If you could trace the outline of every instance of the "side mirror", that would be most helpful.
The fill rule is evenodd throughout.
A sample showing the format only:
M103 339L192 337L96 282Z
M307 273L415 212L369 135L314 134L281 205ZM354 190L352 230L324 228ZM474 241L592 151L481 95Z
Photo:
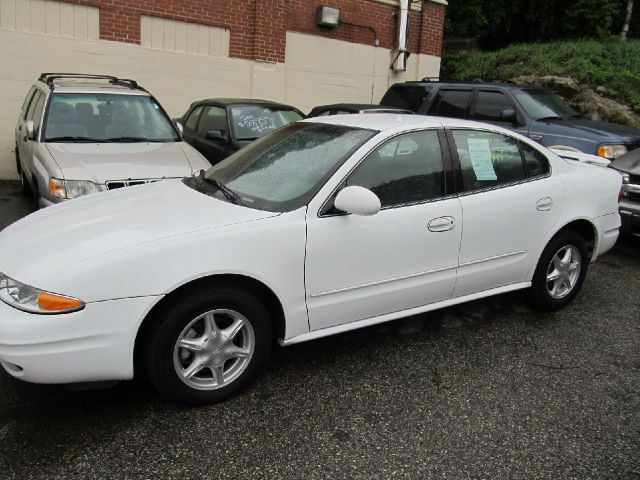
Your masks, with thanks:
M508 123L515 124L518 122L516 112L512 109L504 109L506 110L502 110L500 117L501 121Z
M337 195L334 202L334 206L341 211L361 216L372 216L379 212L381 208L381 203L379 198L372 191L360 186L349 186L342 189Z
M180 135L182 136L183 132L183 126L179 121L175 120L174 119L174 123L176 127L177 128Z
M34 123L32 120L28 120L25 125L26 137L29 141L34 139Z
M212 140L225 140L226 138L226 134L225 130L212 130L206 132L206 138Z

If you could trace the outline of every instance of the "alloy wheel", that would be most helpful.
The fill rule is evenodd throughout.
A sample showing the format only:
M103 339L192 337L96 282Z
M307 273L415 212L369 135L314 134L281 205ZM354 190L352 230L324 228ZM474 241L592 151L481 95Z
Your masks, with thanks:
M556 252L548 266L546 274L546 282L547 290L550 296L555 299L562 299L571 293L575 287L579 279L582 266L582 257L578 247L571 245L565 245Z
M249 364L255 349L255 334L250 322L241 314L237 311L225 309L215 309L200 315L189 322L179 335L174 347L173 358L174 367L179 378L189 387L199 390L216 390L229 384L239 377Z

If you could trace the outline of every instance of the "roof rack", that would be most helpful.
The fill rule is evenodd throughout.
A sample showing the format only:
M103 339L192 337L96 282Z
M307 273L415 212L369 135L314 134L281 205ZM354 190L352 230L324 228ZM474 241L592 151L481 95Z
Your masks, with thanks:
M108 80L108 83L114 85L119 85L138 90L147 91L135 81L136 80L120 78L108 75L85 74L73 73L52 73L41 73L38 80L47 84L52 90L55 82L53 81L64 78L81 79L104 80Z
M447 79L440 79L440 77L424 77L421 82L442 82L451 83L455 82L464 83L485 83L483 79L477 77L472 79L471 81L467 81L455 79L445 80Z

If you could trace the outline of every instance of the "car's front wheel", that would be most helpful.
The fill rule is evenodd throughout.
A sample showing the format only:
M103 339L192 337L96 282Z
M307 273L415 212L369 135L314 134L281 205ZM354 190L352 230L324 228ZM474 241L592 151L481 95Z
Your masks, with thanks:
M588 264L588 253L584 238L574 231L563 231L553 238L542 253L533 278L531 290L531 296L534 306L542 310L550 311L560 309L569 303L579 291L586 275Z
M150 333L146 347L146 369L150 380L159 391L174 400L191 405L202 405L223 400L241 391L267 361L272 345L272 329L268 313L260 301L248 292L233 288L204 288L192 292L170 306L159 319L159 323Z

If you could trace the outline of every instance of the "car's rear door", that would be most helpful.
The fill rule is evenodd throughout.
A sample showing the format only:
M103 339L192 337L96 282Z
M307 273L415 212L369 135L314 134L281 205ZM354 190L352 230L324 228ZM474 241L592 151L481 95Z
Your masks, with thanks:
M310 206L307 215L307 246L305 272L306 296L310 327L314 330L397 312L449 299L454 288L462 227L460 202L445 179L450 171L450 159L443 132L434 129L404 133L387 140L369 153L364 159L344 180L336 192L345 186L358 185L370 189L380 198L383 210L372 216L358 216L331 210L334 195L329 197L323 208Z
M543 153L528 144L508 135L487 130L467 129L448 129L448 136L453 152L453 160L458 172L457 182L463 213L464 226L461 243L458 274L454 297L475 293L483 290L526 282L528 273L535 262L535 257L548 233L558 220L564 199L564 187L561 180L552 174L548 160Z
M473 96L473 89L468 87L442 87L436 93L426 114L430 115L463 119L467 117Z

